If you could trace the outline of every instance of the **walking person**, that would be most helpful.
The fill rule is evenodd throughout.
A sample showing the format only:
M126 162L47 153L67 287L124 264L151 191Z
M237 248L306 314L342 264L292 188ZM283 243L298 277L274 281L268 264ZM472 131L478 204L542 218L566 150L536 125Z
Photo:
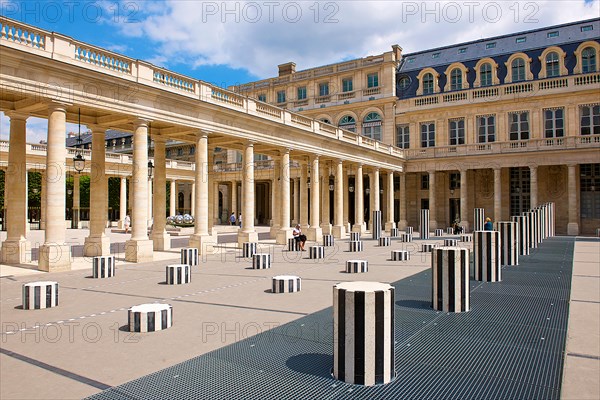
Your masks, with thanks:
M242 214L240 213L238 217L238 222L240 229L242 226Z
M236 225L236 221L235 212L232 212L231 217L230 215L229 221L231 226L235 226Z
M128 215L127 214L124 220L124 225L125 233L127 234L129 230L131 223L130 216Z

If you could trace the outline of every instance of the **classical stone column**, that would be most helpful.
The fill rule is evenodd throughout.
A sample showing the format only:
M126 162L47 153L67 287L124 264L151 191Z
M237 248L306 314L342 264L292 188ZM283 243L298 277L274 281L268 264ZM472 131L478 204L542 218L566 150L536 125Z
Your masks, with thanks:
M345 174L344 173L343 161L341 160L337 160L335 176L334 193L334 225L332 228L332 233L335 238L344 238L346 234L346 228L344 224L344 197L345 199L344 192L346 190L344 178Z
M107 215L105 211L107 204L107 180L105 172L105 132L103 128L96 126L89 126L92 130L92 153L91 164L90 187L90 227L89 236L85 238L84 245L84 255L89 257L106 255L110 255L110 238L105 234L106 220Z
M281 207L280 214L280 229L277 234L276 239L276 243L285 245L288 243L288 239L292 238L292 230L290 226L290 149L285 149L281 154L281 163L280 180L281 184L280 191L280 203Z
M173 178L170 182L170 194L169 215L171 216L175 216L176 214L176 207L178 194L177 187L177 181Z
M300 221L301 229L304 230L308 229L309 225L308 216L308 190L307 185L308 167L306 163L302 163L301 166L300 191L300 202L299 206L300 214Z
M273 159L273 178L271 181L271 211L272 219L271 217L270 238L276 238L281 226L281 211L282 204L281 200L282 190L282 162L279 156L275 156Z
M236 182L235 180L231 182L231 208L230 212L236 213L235 214L237 220L238 211L237 198L238 195L237 192L237 180Z
M199 132L196 138L195 168L195 191L194 195L195 203L195 209L193 212L195 220L194 234L190 236L189 242L189 246L199 249L199 254L206 254L214 252L214 246L217 240L211 236L209 232L209 218L211 218L209 211L209 172L208 137L207 133Z
M189 194L190 194L189 186L190 186L188 182L184 182L182 190L183 196L183 210L180 212L183 214L187 213L188 208L190 210L189 213L192 214L194 213L194 209L191 208L191 202Z
M460 172L460 185L461 183L460 192L460 220L461 218L460 226L463 227L465 233L469 231L469 224L468 217L469 219L468 198L467 175L467 170L463 168Z
M311 156L311 201L310 226L307 230L307 234L306 235L308 240L320 242L322 241L322 230L319 223L320 210L320 206L319 202L320 198L320 179L319 156Z
M152 226L153 222L153 195L154 179L154 175L152 178L148 180L148 194L147 198L148 200L147 213L148 211L147 218L147 225L149 229Z
M329 179L329 175L322 174L321 179L321 225L322 233L329 235L332 233L332 226L330 222L330 200Z
M196 210L196 184L197 183L193 182L190 184L191 190L190 189L191 194L190 209L190 213L191 215L195 214ZM210 227L210 222L209 225Z
M366 227L364 223L364 202L363 179L363 168L362 164L358 164L355 176L355 223L352 228L352 232L364 233L366 231Z
M342 187L344 192L343 199L343 224L345 232L350 230L349 216L350 212L349 207L349 199L350 195L348 195L349 191L349 179L347 167L343 169L343 174Z
M148 262L153 260L153 242L148 237L148 223L147 219L148 213L148 151L147 147L148 143L148 121L139 119L134 122L133 147L133 166L130 191L133 200L132 205L131 225L132 233L130 240L126 241L125 248L125 257L126 261L139 263L142 262Z
M293 196L293 219L292 224L295 225L299 223L300 219L299 205L300 201L300 181L298 178L294 178L292 182L293 182L294 191Z
M436 192L435 188L436 182L435 178L437 173L434 171L428 171L429 181L429 199L430 221L430 230L434 231L437 227L437 215L436 196Z
M10 131L8 159L8 164L5 174L5 219L7 234L7 239L2 243L1 262L11 264L21 264L27 262L27 255L31 250L31 244L27 239L27 213L28 199L26 153L26 124L27 116L15 113L7 112L7 115L10 119Z
M388 180L387 191L387 220L385 224L385 231L389 233L391 232L391 229L396 228L394 210L394 175L393 171L389 171L387 176Z
M127 177L120 177L120 196L119 200L120 202L119 223L118 225L119 229L124 229L124 221L127 214Z
M498 222L498 221L502 221L502 201L501 203L502 195L501 168L494 168L494 220Z
M79 229L80 211L80 175L76 172L73 176L73 198L72 221L72 229Z
M530 206L532 209L538 206L538 187L537 170L537 166L530 166Z
M399 229L403 230L408 226L407 219L407 210L406 181L406 173L404 172L400 174L400 204L399 203L400 208L399 213L400 213L399 218Z
M41 173L40 208L41 213L40 214L40 229L44 231L46 227L47 211L47 201L46 203L47 187L46 183L47 177L47 172L44 170L42 170Z
M153 224L151 238L153 242L153 250L163 251L171 248L171 243L170 236L166 231L166 218L165 214L166 206L166 161L165 154L166 140L164 137L154 136L154 147L155 179L153 187Z
M568 216L567 235L579 235L579 191L577 183L577 164L568 164Z
M255 217L255 190L254 167L254 142L246 142L242 163L243 173L243 197L242 201L243 205L242 218L242 227L238 235L238 243L241 248L243 243L250 242L258 242L258 235L255 229L254 221Z
M65 242L66 233L65 210L66 201L65 196L66 189L65 185L66 177L65 165L66 151L65 141L66 123L66 107L61 104L50 104L49 109L46 166L46 204L47 208L46 215L45 242L39 249L39 255L38 268L43 271L71 270L71 258L70 247Z

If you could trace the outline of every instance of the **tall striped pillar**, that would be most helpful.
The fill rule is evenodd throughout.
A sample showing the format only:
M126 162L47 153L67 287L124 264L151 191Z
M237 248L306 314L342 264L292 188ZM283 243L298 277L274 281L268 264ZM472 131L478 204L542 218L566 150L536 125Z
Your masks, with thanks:
M429 210L427 209L421 209L420 214L420 223L419 227L420 239L429 239Z
M548 203L549 209L549 215L550 227L549 234L550 238L555 236L555 203L551 202L552 203Z
M446 312L465 312L470 310L469 263L469 250L465 248L453 247L441 247L432 249L432 306L434 310Z
M474 276L476 281L497 282L501 281L501 259L500 250L501 246L500 235L499 231L476 231L473 233L474 243L473 247L474 255Z
M333 287L334 327L334 363L333 372L336 379L352 384L358 384L368 386L389 383L394 376L394 287L388 284L373 282L342 282Z
M536 244L540 244L542 241L542 230L543 230L541 218L541 214L540 209L536 208L531 211L533 211L535 228L535 238Z
M529 255L529 219L525 216L513 216L512 221L518 224L518 227L519 255Z
M542 205L542 209L544 214L544 222L545 220L544 227L544 239L550 237L550 216L549 207L548 203L544 203L546 204Z
M529 227L528 232L528 241L529 247L530 249L537 248L537 243L535 239L536 237L535 232L536 226L535 222L534 213L530 211L528 211L523 213L523 216L527 219Z
M474 231L482 231L484 230L485 218L485 210L482 208L475 208L474 211Z
M501 253L501 266L512 265L518 265L519 243L519 224L516 222L498 222L497 225L500 233Z
M378 210L372 212L373 216L372 229L372 236L373 240L378 240L381 236L381 232L382 228L381 223L382 215L382 211Z

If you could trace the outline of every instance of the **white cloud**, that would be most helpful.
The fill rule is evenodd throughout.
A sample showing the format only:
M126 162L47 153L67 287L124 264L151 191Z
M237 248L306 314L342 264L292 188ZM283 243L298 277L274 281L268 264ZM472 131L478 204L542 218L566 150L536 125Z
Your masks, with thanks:
M600 1L566 0L476 2L472 1L401 1L281 2L224 2L167 0L161 9L145 9L140 23L118 25L124 34L131 36L142 37L157 44L154 59L172 68L179 62L195 66L208 65L224 65L234 68L242 68L261 78L277 75L277 64L294 61L300 70L343 60L389 51L392 44L398 44L408 53L456 43L589 18L599 17Z

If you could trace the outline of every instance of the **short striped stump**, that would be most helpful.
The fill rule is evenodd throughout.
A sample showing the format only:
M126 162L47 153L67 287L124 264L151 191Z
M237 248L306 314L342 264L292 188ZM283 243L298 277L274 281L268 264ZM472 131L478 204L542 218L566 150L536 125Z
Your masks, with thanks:
M404 233L400 235L401 242L407 243L413 241L413 235L408 233Z
M411 226L409 226L405 228L405 233L412 235L414 234L414 228Z
M362 252L363 250L363 242L361 241L350 241L349 243L348 241L349 247L349 252Z
M181 249L181 255L180 260L181 264L186 264L190 266L194 266L199 265L199 256L198 249L196 248L185 248Z
M446 234L451 235L455 234L454 233L454 231L453 227L447 227L446 230Z
M360 241L360 232L350 232L350 240L353 241Z
M476 231L473 233L474 241L473 247L474 267L474 280L489 282L501 282L501 240L499 231Z
M130 332L153 332L167 329L172 326L172 321L173 313L172 306L168 304L156 303L144 304L131 307L128 311L128 324Z
M472 242L473 240L473 236L471 235L460 235L460 241L463 242Z
M443 229L435 229L434 234L436 237L440 237L444 235L444 233Z
M268 253L257 253L252 255L252 265L253 269L269 269L271 266L271 255Z
M289 275L280 275L272 278L272 293L288 293L299 292L301 289L301 278L297 276Z
M323 259L325 256L325 250L324 246L311 246L309 249L309 258L312 259Z
M333 235L329 235L323 235L323 246L329 247L334 246L334 239Z
M186 284L191 282L191 266L186 264L175 264L171 265L166 265L166 284L171 285Z
M368 261L366 260L348 260L346 263L346 273L364 273L368 272Z
M257 251L257 243L253 242L246 242L242 244L242 254L243 258L248 258L253 257L254 253L255 255Z
M432 243L423 243L421 246L421 252L425 253L432 252L433 249L437 247L437 245Z
M464 248L452 247L440 247L433 250L432 257L432 306L434 310L446 312L465 312L470 310L469 263L469 250Z
M384 247L391 246L391 238L389 237L380 237L379 240L379 245L380 247Z
M51 308L58 306L58 283L53 281L41 281L37 282L34 282L23 284L22 289L22 307L26 310Z
M109 255L107 256L96 256L92 257L92 272L93 278L107 278L115 276L115 260L113 255Z
M391 253L391 257L392 261L407 261L410 259L410 255L409 251L403 250L393 250Z
M370 386L389 383L394 376L394 288L388 284L373 282L345 282L334 285L333 292L334 325L333 330L334 359L333 374L336 379L351 384Z
M455 247L458 245L458 240L456 239L444 239L444 246Z
M397 238L399 234L398 229L399 228L391 228L390 231L390 237L393 238Z
M300 245L300 241L299 241L294 238L289 238L288 241L288 251L300 251L301 249Z

